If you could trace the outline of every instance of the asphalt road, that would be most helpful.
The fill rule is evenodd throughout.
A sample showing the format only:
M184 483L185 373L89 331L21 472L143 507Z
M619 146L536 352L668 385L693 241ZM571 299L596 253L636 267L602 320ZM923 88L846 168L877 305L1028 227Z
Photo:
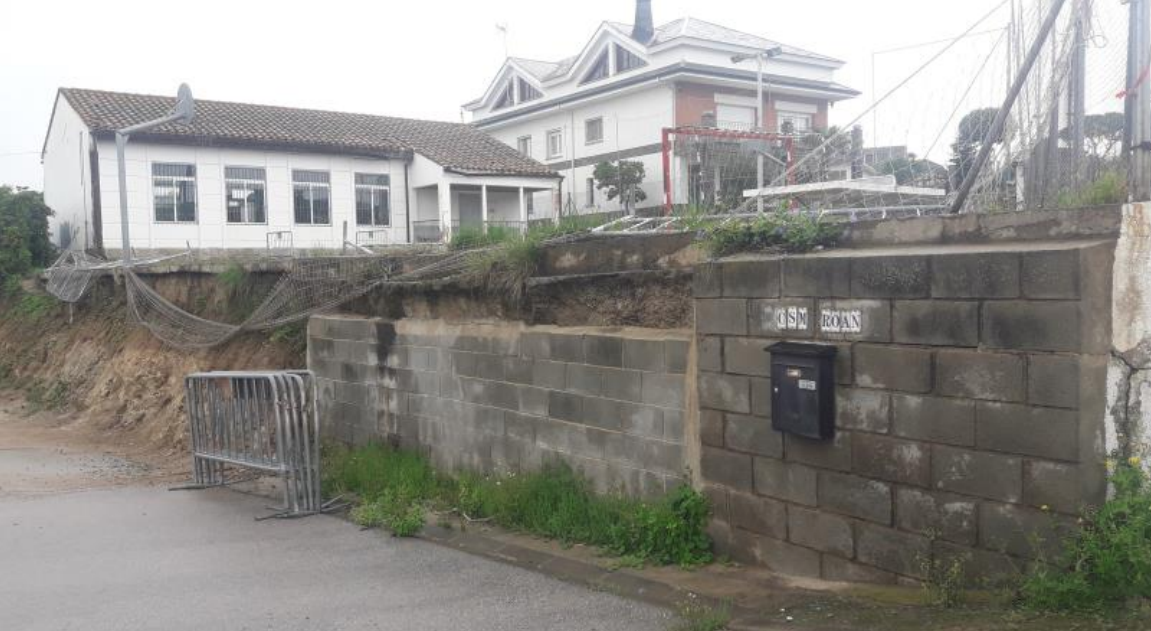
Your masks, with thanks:
M46 490L31 483L39 476L74 475L75 455L66 456L49 449L5 449L0 445L0 631L45 630L318 630L367 629L426 630L665 630L671 622L668 612L418 540L394 539L329 516L255 522L270 500L227 490L177 493L139 483L92 489L82 485Z

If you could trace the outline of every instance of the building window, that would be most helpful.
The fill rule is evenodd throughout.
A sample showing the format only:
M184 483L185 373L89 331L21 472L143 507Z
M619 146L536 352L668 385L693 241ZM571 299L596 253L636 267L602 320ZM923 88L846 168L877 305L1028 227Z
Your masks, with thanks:
M563 129L556 129L547 132L547 154L549 159L553 159L562 157L564 152L563 133Z
M596 190L594 178L588 177L586 183L586 207L595 207L595 192Z
M225 166L225 187L227 223L238 223L261 224L266 223L266 174L264 168L246 167L231 167Z
M602 142L604 129L602 117L585 120L585 144L594 144Z
M523 156L531 158L532 154L531 148L532 144L532 137L529 135L520 137L517 140L517 149Z
M802 113L778 111L779 131L786 133L806 133L812 131L812 114Z
M504 109L515 105L515 100L514 85L512 81L508 81L505 85L492 109L495 110Z
M622 46L615 44L617 73L620 73L643 67L647 65L641 58Z
M153 163L152 168L152 177L155 221L166 223L194 223L196 219L196 166L189 164Z
M580 85L604 79L610 76L610 66L609 51L605 50L595 62L592 67L582 80Z
M526 193L526 208L528 216L533 216L535 211L535 206L534 201L535 195L532 193Z
M543 97L541 92L522 78L517 78L519 89L519 102L526 102L536 100Z
M716 126L722 129L727 129L743 131L750 131L755 128L756 110L755 106L750 106L718 104L716 114Z
M390 226L390 176L385 174L370 174L356 173L355 177L356 225L365 226Z
M303 225L327 225L331 224L330 203L330 177L328 172L318 171L293 170L293 202L295 223Z

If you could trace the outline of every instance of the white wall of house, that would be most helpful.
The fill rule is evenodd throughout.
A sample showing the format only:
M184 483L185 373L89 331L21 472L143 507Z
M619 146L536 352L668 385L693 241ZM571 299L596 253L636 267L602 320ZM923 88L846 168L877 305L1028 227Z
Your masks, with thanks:
M61 245L61 226L66 227L72 234L72 249L82 249L91 244L91 185L89 161L90 135L87 128L73 109L62 96L58 96L53 121L47 137L43 157L44 181L43 189L45 202L55 213L50 222L52 239L57 245Z
M672 83L658 83L546 111L486 129L492 136L515 148L520 138L530 136L531 156L555 169L564 176L564 208L571 194L576 211L581 213L619 210L619 201L607 202L602 192L597 190L591 198L587 191L587 180L593 176L594 164L578 166L579 161L629 150L659 144L662 129L674 124L674 88ZM661 156L658 150L646 155L626 159L645 163L646 178L642 187L648 197L644 205L654 205L660 203L662 186ZM534 199L535 217L552 216L554 212L550 193L537 193ZM555 129L561 133L564 141L562 155L548 155L547 134ZM603 140L590 143L586 134L587 122L597 118L603 118ZM573 159L578 165L572 168Z
M295 248L337 248L342 245L344 221L348 226L348 238L353 242L357 230L380 229L372 226L357 226L355 211L354 173L386 174L390 176L391 221L389 242L406 243L407 233L406 198L403 161L223 148L163 145L135 142L128 145L126 156L129 225L133 247L148 249L181 249L185 247L251 249L265 248L268 232L291 231ZM155 221L151 172L153 163L195 164L196 168L197 215L195 223L169 223ZM224 170L226 166L259 167L266 169L266 224L227 223ZM328 225L296 224L294 218L292 173L294 169L324 171L330 174L331 219ZM111 250L120 248L119 186L114 142L102 140L98 142L105 247Z

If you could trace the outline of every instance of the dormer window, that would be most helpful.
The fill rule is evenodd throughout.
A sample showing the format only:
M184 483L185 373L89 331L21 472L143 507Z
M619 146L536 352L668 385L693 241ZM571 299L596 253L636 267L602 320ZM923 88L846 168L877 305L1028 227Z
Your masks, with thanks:
M596 60L591 69L585 76L580 85L604 79L611 75L611 67L609 50L605 50Z
M542 93L528 82L521 78L518 78L519 92L519 102L526 102L542 98Z
M510 81L505 84L505 85L494 105L492 110L497 110L507 108L513 106L515 103L515 91L514 84Z
M621 73L643 67L647 65L641 58L622 46L615 44L617 73Z

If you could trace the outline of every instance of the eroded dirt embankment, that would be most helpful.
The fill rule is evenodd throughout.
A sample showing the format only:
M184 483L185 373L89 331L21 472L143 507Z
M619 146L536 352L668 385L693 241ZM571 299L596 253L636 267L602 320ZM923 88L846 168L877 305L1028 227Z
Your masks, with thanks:
M24 396L24 414L31 415L46 408L65 412L57 417L77 432L101 437L109 444L121 443L161 453L183 452L186 445L183 402L183 377L194 371L301 367L305 363L299 344L293 344L291 331L280 335L250 334L209 350L187 351L166 346L144 329L128 322L123 290L111 277L96 281L88 294L73 310L31 287L21 294L0 296L0 389L20 391ZM267 284L266 279L252 278L228 285L212 274L173 274L155 279L155 286L164 296L206 317L231 319Z

